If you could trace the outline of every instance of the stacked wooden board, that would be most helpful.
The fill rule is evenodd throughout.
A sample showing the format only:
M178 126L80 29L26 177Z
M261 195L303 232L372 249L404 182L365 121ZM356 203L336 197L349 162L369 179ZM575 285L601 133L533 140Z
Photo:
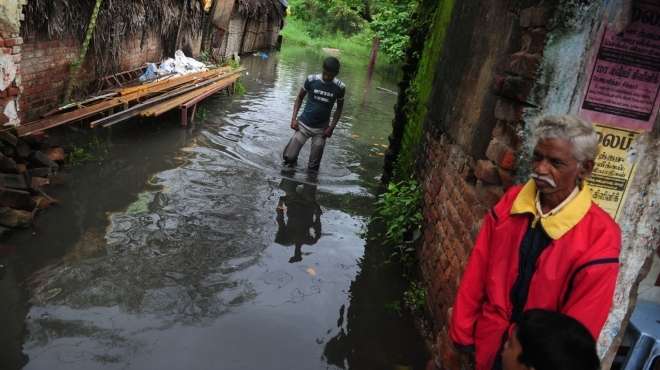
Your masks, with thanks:
M79 121L104 114L105 116L91 122L90 127L102 126L108 127L136 116L149 117L157 116L176 108L187 108L187 103L201 97L207 97L214 93L231 87L241 75L242 69L233 69L228 66L190 74L170 76L136 86L118 89L111 93L106 93L104 99L86 99L89 104L71 105L76 109L58 113L17 127L18 136L26 136L54 127Z

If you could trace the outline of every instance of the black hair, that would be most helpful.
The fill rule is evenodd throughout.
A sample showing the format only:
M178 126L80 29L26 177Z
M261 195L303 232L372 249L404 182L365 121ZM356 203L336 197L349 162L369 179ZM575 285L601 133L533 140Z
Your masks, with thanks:
M533 309L525 312L517 327L516 335L522 347L522 351L518 359L520 363L536 370L600 370L600 362L596 350L596 343L589 331L578 321L566 315L552 311L537 309Z
M323 65L323 69L328 72L335 74L335 75L339 73L340 67L340 63L338 59L334 57L328 57L324 60Z

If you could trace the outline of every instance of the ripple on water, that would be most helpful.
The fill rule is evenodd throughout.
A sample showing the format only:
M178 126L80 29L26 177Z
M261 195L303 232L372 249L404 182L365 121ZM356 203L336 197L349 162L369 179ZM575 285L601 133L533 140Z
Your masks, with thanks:
M363 254L365 218L373 206L374 177L379 173L382 159L370 156L371 139L355 139L377 137L382 144L391 119L394 97L376 98L361 109L358 94L349 95L345 116L326 148L321 173L312 180L303 173L309 149L304 148L295 174L282 175L280 152L290 138L290 110L300 82L308 72L298 59L272 59L264 61L249 61L250 75L245 78L249 93L241 97L213 97L205 106L204 124L183 141L183 147L165 155L177 160L171 168L150 173L150 180L120 209L108 209L106 224L93 229L59 261L33 274L30 283L32 298L25 351L31 356L27 369L103 368L108 369L186 368L205 369L220 358L232 369L273 368L318 368L323 360L323 344L336 327L338 310L342 314L349 303L349 288L359 269L358 261ZM122 158L123 153L113 153L117 163L134 163L135 158ZM357 93L361 76L346 74ZM315 58L308 65L317 65Z

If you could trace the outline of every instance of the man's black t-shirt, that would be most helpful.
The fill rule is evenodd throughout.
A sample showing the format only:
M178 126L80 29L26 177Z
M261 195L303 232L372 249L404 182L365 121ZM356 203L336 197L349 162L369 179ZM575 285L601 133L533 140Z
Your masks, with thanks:
M344 83L337 79L327 82L323 80L321 74L311 75L306 79L303 88L308 94L305 106L303 112L298 118L300 122L310 127L317 128L324 128L329 125L330 117L332 108L337 100L343 100L345 95L345 87Z

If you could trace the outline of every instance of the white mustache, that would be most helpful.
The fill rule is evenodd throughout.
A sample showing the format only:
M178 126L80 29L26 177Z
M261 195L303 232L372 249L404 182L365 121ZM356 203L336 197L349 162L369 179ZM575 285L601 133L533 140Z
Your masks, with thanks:
M549 184L552 188L556 188L556 186L557 186L555 182L551 177L537 174L536 173L532 173L531 176L533 179L537 179L545 182Z

